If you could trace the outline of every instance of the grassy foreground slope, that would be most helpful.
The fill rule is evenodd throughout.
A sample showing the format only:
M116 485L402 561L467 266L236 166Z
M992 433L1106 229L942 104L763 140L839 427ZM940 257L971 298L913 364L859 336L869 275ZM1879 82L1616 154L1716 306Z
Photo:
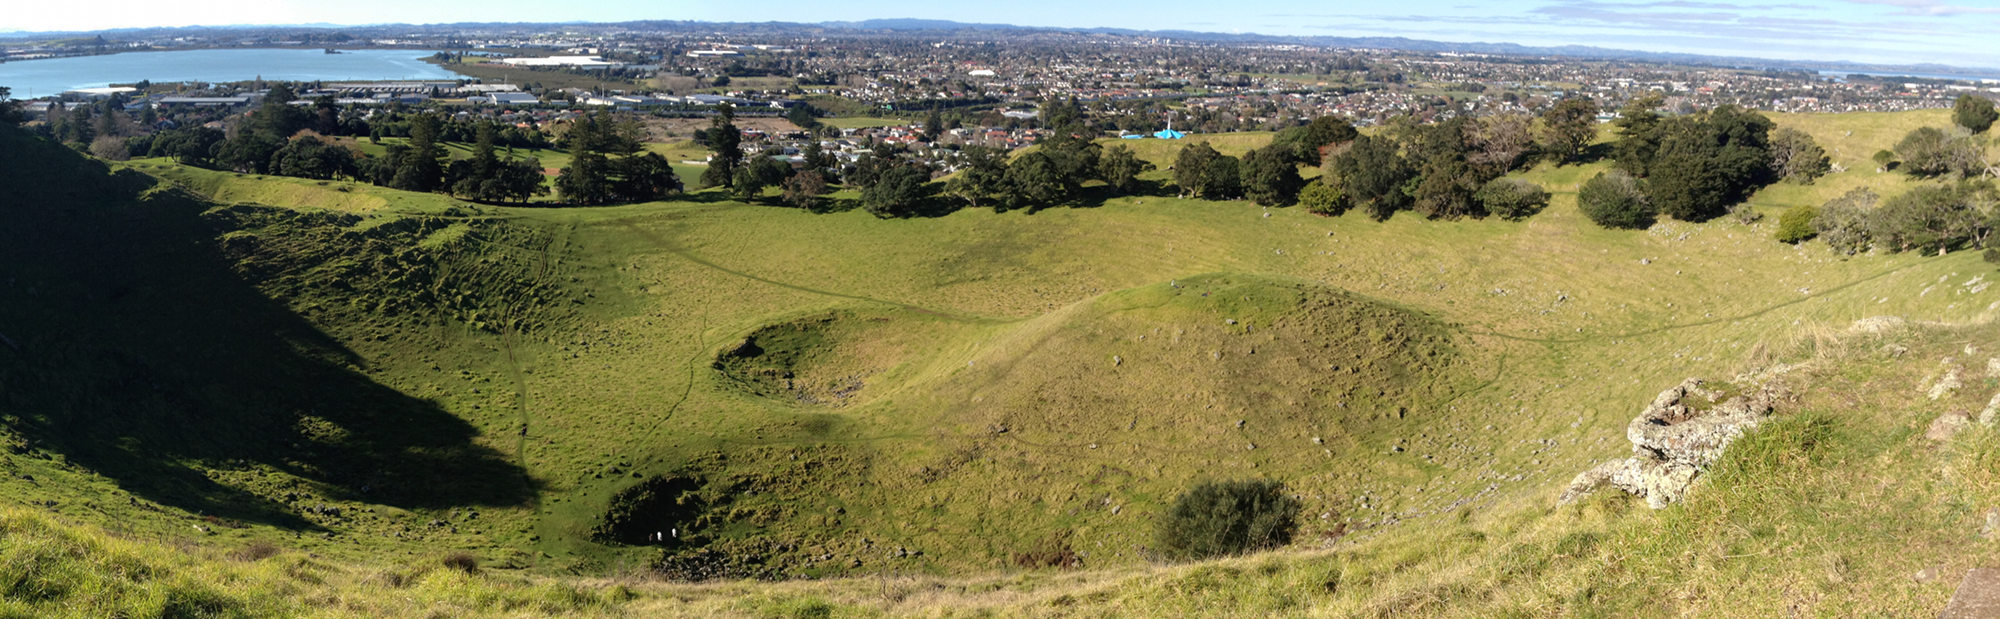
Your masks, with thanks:
M1572 188L1601 166L1541 168L1525 174L1558 194L1549 211L1526 222L1327 219L1296 210L1153 197L1112 199L1097 207L890 221L721 202L553 210L474 208L434 196L135 164L194 192L186 194L131 172L67 172L65 151L10 141L7 173L72 183L23 183L5 229L9 285L43 302L0 304L0 378L14 449L0 494L64 522L99 522L146 540L225 549L263 543L363 566L430 564L439 553L466 550L492 572L607 574L658 566L677 576L832 576L823 583L632 586L636 599L596 611L776 614L830 610L937 612L959 607L1052 614L1262 611L1352 613L1724 612L1735 594L1781 599L1731 569L1789 574L1768 587L1804 587L1798 535L1860 533L1838 558L1856 612L1932 608L1948 584L1893 586L1901 544L1855 521L1890 495L1859 495L1848 515L1792 524L1763 515L1827 501L1756 495L1705 513L1692 504L1654 513L1615 499L1555 511L1552 496L1577 470L1624 452L1623 425L1656 392L1688 376L1729 376L1746 367L1807 356L1799 341L1877 314L1962 324L1989 319L1997 295L1977 255L1839 257L1770 241L1771 223L1664 223L1644 232L1600 231L1575 212ZM1269 556L1184 567L1148 567L1152 516L1195 479L1246 477L1284 480L1307 507L1295 548ZM1942 114L1781 118L1810 128L1850 169L1809 188L1776 186L1751 201L1768 210L1862 183L1892 194L1908 184L1845 160L1878 123L1942 123ZM1883 472L1924 470L1930 451L1858 442L1818 461L1773 448L1773 468L1808 490L1838 485L1815 462L1881 462ZM1876 440L1929 418L1840 415L1916 400L1899 386L1865 381L1848 390L1883 400L1824 406L1833 437ZM1983 495L1964 494L1913 519L1951 567L1978 561L1986 545L1948 545ZM1054 546L1076 552L1085 570L1058 574L1020 561ZM605 581L570 581L593 600L614 597Z

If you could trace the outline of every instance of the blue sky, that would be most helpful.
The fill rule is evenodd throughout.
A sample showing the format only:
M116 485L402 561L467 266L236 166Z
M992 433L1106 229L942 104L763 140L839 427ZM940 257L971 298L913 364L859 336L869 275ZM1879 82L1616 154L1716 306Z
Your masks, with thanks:
M833 2L822 0L764 0L756 2L605 0L554 3L546 0L206 0L195 2L103 0L87 3L88 11L63 3L28 0L8 10L0 30L81 30L117 27L289 23L427 23L469 21L617 21L637 19L678 19L712 21L822 21L904 17L1068 27L1100 26L1303 35L1392 36L1451 41L1512 42L1533 45L1581 44L1616 48L1799 59L1897 63L1929 62L2000 68L2000 0L1779 0L1739 2L1692 0L1413 0L1377 1L1177 0L1129 1L1021 0L968 3L904 0Z

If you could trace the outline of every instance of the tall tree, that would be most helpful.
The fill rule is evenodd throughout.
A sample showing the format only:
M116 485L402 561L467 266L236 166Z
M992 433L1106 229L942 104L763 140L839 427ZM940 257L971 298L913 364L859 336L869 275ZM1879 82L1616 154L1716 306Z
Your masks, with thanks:
M278 139L288 138L309 125L311 113L290 103L296 96L295 91L287 84L280 83L273 86L268 90L256 114L256 130L263 131Z
M351 152L346 148L337 144L329 144L310 136L302 136L288 142L273 155L270 167L272 173L286 176L316 179L330 179L356 175L355 161Z
M1267 147L1263 149L1254 149L1245 155L1242 162L1242 181L1245 195L1262 205L1289 205L1294 202L1305 183L1301 177L1291 156L1280 148Z
M765 188L780 185L790 172L789 167L767 156L758 156L738 167L735 177L732 181L732 192L739 200L748 201L761 196Z
M1223 155L1218 157L1209 163L1204 172L1198 192L1202 198L1213 200L1237 199L1243 196L1243 177L1241 160L1232 156Z
M610 184L614 199L624 202L644 202L664 199L682 190L682 183L668 161L657 153L648 152L621 157L610 163L612 177Z
M1533 144L1533 118L1525 113L1511 112L1481 117L1471 129L1468 138L1472 149L1466 153L1466 162L1483 178L1494 178L1515 170L1525 162Z
M438 117L429 113L419 113L412 118L410 128L409 153L403 157L399 167L390 183L391 187L410 191L431 192L443 187L446 152L439 142L442 124Z
M1575 162L1584 154L1585 150L1596 135L1595 117L1599 108L1593 99L1582 96L1564 98L1542 114L1544 149L1559 158L1559 162Z
M1002 195L1009 189L1008 178L1009 167L1006 152L993 148L975 145L966 148L959 154L960 170L945 183L945 194L963 200L970 206L977 207L995 196Z
M223 142L216 148L214 160L220 167L238 172L252 174L264 174L269 172L273 156L284 146L284 142L266 133L259 131L243 131Z
M862 191L861 200L864 208L869 212L883 218L910 216L917 213L917 209L928 196L928 187L929 174L919 165L905 163L891 166L880 174L875 182Z
M610 203L616 197L611 185L610 163L603 154L586 151L574 154L570 165L564 168L555 181L556 189L562 199L572 204L589 205Z
M1497 169L1478 169L1469 164L1467 157L1473 150L1472 144L1477 125L1467 117L1459 116L1446 121L1410 127L1406 131L1406 154L1416 173L1414 182L1404 189L1412 199L1412 207L1428 217L1446 219L1480 214L1479 204L1473 196L1485 181L1499 174ZM1487 176L1487 170L1496 173Z
M712 152L708 168L701 177L702 184L707 187L728 186L733 182L736 167L741 164L744 156L741 147L741 132L734 124L735 115L733 106L725 102L717 106L717 111L706 134L706 140Z
M923 125L923 138L925 142L936 142L944 130L942 117L938 109L934 105L927 115Z
M471 157L451 162L447 169L447 188L451 193L478 200L495 201L519 201L548 192L541 182L543 178L539 161L534 159L520 160L503 160L497 152L498 128L491 122L481 122L475 128L475 140Z
M21 112L17 103L11 97L11 89L0 85L0 126L10 126L19 124L24 120L24 116Z
M1071 195L1059 164L1046 152L1036 150L1025 153L1009 164L1006 169L1007 196L1011 207L1027 207L1032 210L1054 205L1068 199Z
M812 107L807 104L801 103L788 109L786 117L791 123L803 130L811 132L819 128L821 123Z
M810 170L817 170L821 172L823 183L835 180L824 176L836 165L835 157L825 152L818 139L811 139L807 143L802 155L804 168Z
M1661 213L1683 221L1705 221L1721 215L1772 179L1769 135L1774 123L1755 112L1725 105L1700 115L1679 117L1662 123L1659 151L1650 165L1647 186L1652 203Z
M800 208L811 209L816 205L819 196L828 192L828 186L822 172L815 168L808 168L799 171L786 180L783 186L783 201Z
M1359 133L1346 119L1335 116L1321 116L1302 126L1292 127L1279 132L1273 139L1269 147L1276 148L1295 163L1317 166L1322 163L1322 151L1330 146L1351 141Z
M1638 177L1646 177L1649 173L1649 167L1659 148L1659 128L1661 116L1657 111L1665 102L1659 93L1648 93L1628 101L1619 111L1619 117L1613 121L1619 139L1614 146L1614 161L1616 166Z
M314 99L311 126L315 132L329 136L340 135L343 128L340 117L340 109L333 95L323 95Z
M1803 184L1812 184L1816 179L1830 171L1831 163L1825 152L1809 134L1795 128L1786 127L1776 130L1771 136L1771 165L1773 174L1781 178Z
M1374 219L1382 221L1407 206L1409 196L1402 188L1416 173L1401 155L1394 141L1386 138L1363 135L1356 139L1349 149L1327 162L1327 176L1334 178L1347 200L1363 209Z
M1207 174L1207 167L1222 155L1205 142L1196 142L1185 147L1177 154L1173 170L1173 178L1181 197L1197 196L1202 180Z
M1101 150L1097 167L1099 177L1118 193L1130 193L1138 188L1138 175L1154 168L1153 164L1137 157L1133 151L1123 145L1116 145Z
M1996 112L1994 102L1988 98L1967 93L1960 95L1955 101L1953 118L1956 124L1966 128L1976 134L1987 131L2000 116L2000 112Z
M212 159L217 145L225 140L223 131L205 127L193 127L162 132L155 137L149 155L172 157L179 164L200 167L208 167L214 164Z

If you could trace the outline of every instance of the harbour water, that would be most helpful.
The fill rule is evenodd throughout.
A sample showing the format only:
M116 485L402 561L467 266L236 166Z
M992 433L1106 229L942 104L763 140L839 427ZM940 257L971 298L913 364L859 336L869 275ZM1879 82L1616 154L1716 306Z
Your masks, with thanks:
M346 50L330 55L319 49L205 49L193 50L146 52L31 60L0 63L0 86L12 88L12 97L22 99L47 96L74 89L103 87L113 83L129 83L145 80L156 82L226 82L256 79L294 81L455 79L460 76L423 60L436 52L425 50Z

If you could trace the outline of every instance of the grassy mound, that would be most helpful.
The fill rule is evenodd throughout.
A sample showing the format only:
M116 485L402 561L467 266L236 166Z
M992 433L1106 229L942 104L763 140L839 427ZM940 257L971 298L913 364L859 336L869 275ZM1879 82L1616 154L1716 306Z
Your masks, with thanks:
M1219 448L1263 437L1305 439L1300 433L1319 428L1326 439L1375 422L1400 419L1452 394L1465 363L1447 325L1418 312L1315 285L1240 274L1220 274L1191 277L1120 292L1036 321L1005 338L942 389L948 398L964 395L977 404L951 416L954 424L1060 438L1064 441L1202 433L1200 445Z
M802 405L841 406L864 402L878 376L910 359L917 344L899 320L887 315L864 317L849 310L798 319L759 328L736 345L721 352L711 366L741 388L754 395Z

